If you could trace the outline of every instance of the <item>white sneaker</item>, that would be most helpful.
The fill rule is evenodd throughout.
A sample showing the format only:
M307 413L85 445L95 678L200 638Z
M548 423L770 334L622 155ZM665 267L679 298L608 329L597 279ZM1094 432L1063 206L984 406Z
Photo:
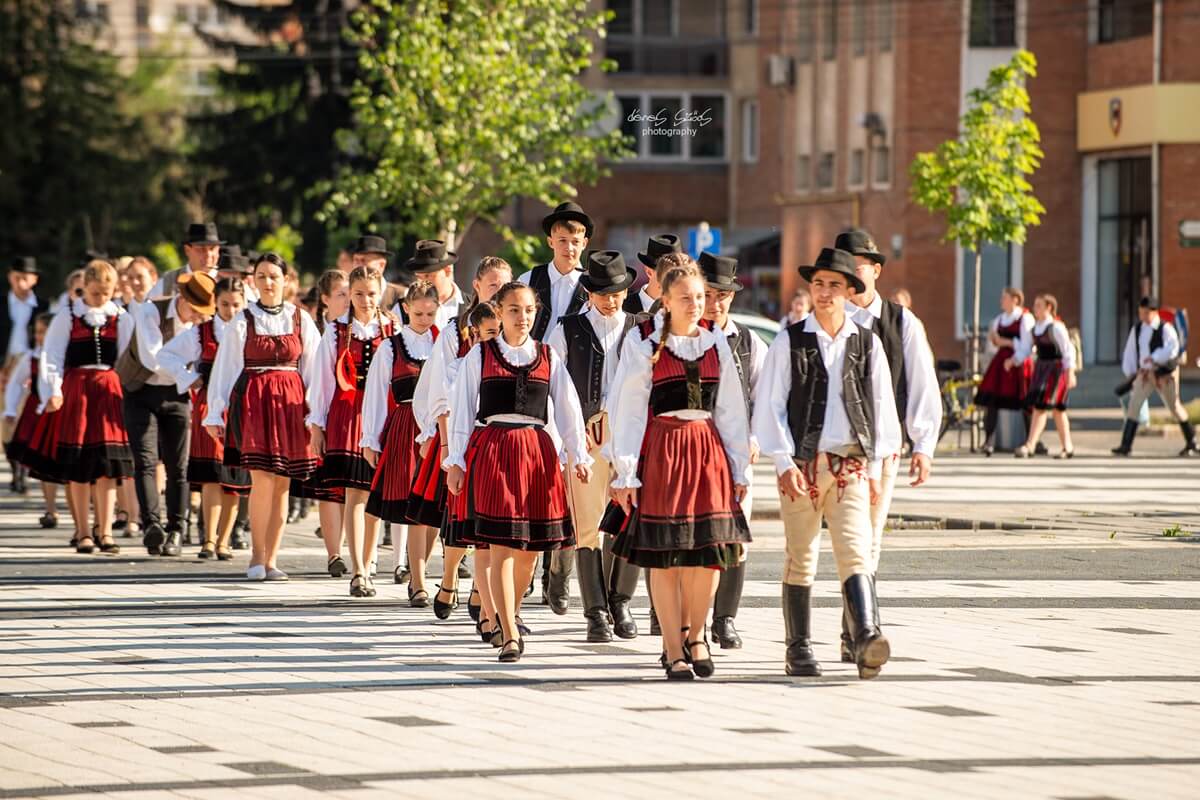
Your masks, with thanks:
M248 580L255 581L262 581L266 579L268 573L264 565L252 565L247 569L246 574Z
M280 582L289 580L289 577L287 573L277 568L272 567L266 570L265 575L265 580Z

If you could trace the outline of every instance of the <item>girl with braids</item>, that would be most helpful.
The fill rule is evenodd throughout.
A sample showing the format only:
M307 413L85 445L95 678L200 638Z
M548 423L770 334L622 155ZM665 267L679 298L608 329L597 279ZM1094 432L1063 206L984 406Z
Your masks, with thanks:
M413 409L414 396L419 377L432 352L439 332L434 323L438 307L437 288L429 282L417 281L410 286L401 303L407 324L382 342L368 372L363 405L362 434L359 443L367 463L375 466L375 474L366 508L367 514L397 526L392 531L398 543L407 541L408 561L411 569L410 600L420 595L429 596L425 587L425 567L437 529L418 524L408 525L408 501L418 461L417 424ZM397 545L396 562L402 558Z
M375 557L379 519L366 512L367 499L374 477L374 467L364 457L359 443L362 437L362 413L366 380L371 363L382 342L392 335L392 321L378 306L384 286L381 273L372 267L355 267L348 277L351 310L328 323L317 351L311 379L309 425L313 450L321 462L310 483L322 494L344 498L334 531L325 530L323 517L322 533L328 541L338 542L344 532L349 545L353 574L349 594L354 597L370 597L376 594L368 569Z
M339 318L346 314L350 307L350 301L348 277L346 273L336 269L331 269L322 274L315 285L317 300L315 319L318 330L323 334L329 322Z
M320 335L310 317L283 299L286 278L292 269L280 255L270 252L260 255L254 266L254 280L261 297L232 320L219 347L208 384L208 410L203 423L210 434L225 441L224 464L250 471L249 511L252 543L251 562L246 575L251 580L287 581L288 577L276 564L288 508L287 500L290 480L306 480L317 467L305 425L306 406L305 395Z
M500 662L518 662L525 647L518 628L517 606L541 552L575 545L557 447L546 430L551 410L565 450L572 458L576 477L585 484L591 477L591 465L579 402L568 372L552 349L530 337L538 311L537 297L529 286L514 281L501 288L494 299L501 311L501 336L471 348L459 368L448 422L447 487L456 496L466 491L466 523L459 527L466 541L490 545L490 585L504 639L499 658Z
M420 445L421 462L410 498L408 516L411 523L440 528L444 520L446 505L446 476L441 466L446 456L447 439L446 422L451 410L450 398L460 363L473 344L469 335L468 317L479 304L492 300L500 288L512 280L512 269L504 259L488 255L478 263L473 281L474 295L470 303L439 338L431 360L419 380L414 401L414 413L421 430L417 440ZM446 528L443 538L443 581L433 601L435 613L448 615L458 602L457 586L459 565L467 548L456 540L451 529ZM486 569L488 555L477 548L475 558L475 583L467 604L472 617L477 623L481 607L495 608L490 599L483 596L488 590L487 582L480 576L480 569ZM396 579L400 583L400 572L397 564Z
M245 307L242 281L237 278L226 278L217 283L215 289L216 313L211 319L189 328L171 339L159 353L159 362L162 368L174 376L179 393L192 392L192 421L187 478L191 486L200 488L204 527L204 542L197 556L203 559L231 560L233 556L229 543L239 506L239 496L249 492L249 474L243 469L224 466L224 444L202 426L207 410L207 386L219 346L229 327Z
M743 544L751 540L740 506L749 482L749 422L736 366L725 337L699 324L705 309L705 281L696 264L690 263L665 270L662 280L664 314L659 325L653 318L640 323L637 336L627 337L608 399L608 417L614 421L609 460L616 474L610 493L627 517L613 545L614 553L641 567L649 568L653 597L661 626L667 679L710 677L715 669L702 634L689 642L680 630L703 631L722 570L739 564Z

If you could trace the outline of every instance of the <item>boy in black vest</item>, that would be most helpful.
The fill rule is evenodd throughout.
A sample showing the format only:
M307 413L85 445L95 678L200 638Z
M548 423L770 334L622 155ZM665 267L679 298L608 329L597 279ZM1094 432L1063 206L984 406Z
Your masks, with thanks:
M583 272L580 262L594 229L593 221L575 202L564 202L542 220L542 227L554 255L551 262L537 266L517 278L533 289L539 301L539 307L531 335L537 341L547 341L558 324L560 317L578 313L588 300L588 292L578 284Z
M1141 408L1154 392L1158 394L1168 412L1179 424L1185 440L1185 445L1178 455L1187 457L1197 453L1194 428L1179 398L1180 339L1174 325L1160 318L1157 300L1144 296L1139 303L1139 323L1135 324L1128 335L1123 354L1122 363L1123 371L1128 380L1129 395L1121 444L1112 450L1114 455L1129 456L1138 426L1138 416Z
M767 346L758 335L748 328L740 327L730 319L729 313L736 292L742 291L743 285L735 279L738 265L735 259L702 252L697 262L705 277L706 291L704 319L726 334L740 380L748 414L753 414L753 402L759 374L766 357ZM743 645L734 623L740 604L745 578L745 562L722 572L714 601L711 633L713 642L718 643L722 649L739 649ZM752 518L752 483L740 505L748 523ZM758 447L756 439L752 434L750 451L752 464L758 461Z
M571 469L567 471L570 504L577 543L575 553L580 590L588 626L588 642L610 642L614 633L626 640L637 636L637 628L628 607L637 583L638 569L611 554L611 543L607 543L602 556L599 525L608 503L609 464L600 451L610 438L610 423L603 408L616 371L620 343L635 319L621 309L635 277L635 270L627 268L619 251L598 251L590 254L587 273L580 277L580 286L590 295L587 310L563 317L547 342L564 362L579 397L592 459L592 479L587 483L578 482ZM553 552L551 565L549 595L552 611L565 614L568 587L570 549ZM610 570L606 581L605 561Z
M753 425L763 456L772 459L776 467L787 551L783 582L783 607L787 643L786 672L790 675L815 676L822 672L810 646L811 589L815 578L822 517L828 526L851 627L851 648L861 678L874 678L890 655L890 646L880 630L873 589L871 506L879 501L883 457L900 449L900 432L891 377L881 342L870 330L855 323L847 312L849 298L866 288L857 273L853 254L826 247L813 265L800 267L800 275L810 282L815 309L804 321L789 326L771 345L758 382Z

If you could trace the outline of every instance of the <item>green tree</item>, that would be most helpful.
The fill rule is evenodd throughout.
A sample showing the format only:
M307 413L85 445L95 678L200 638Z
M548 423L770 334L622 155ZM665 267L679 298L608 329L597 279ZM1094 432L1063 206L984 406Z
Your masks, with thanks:
M1031 104L1025 83L1036 74L1036 59L1030 51L1018 51L1009 63L995 67L990 73L986 85L968 93L968 109L962 118L960 137L942 143L935 151L919 153L910 167L913 201L930 211L946 216L947 230L944 239L974 252L974 283L971 368L974 375L979 372L980 291L983 245L1024 244L1028 228L1039 224L1045 209L1035 196L1029 178L1037 169L1043 156L1038 128L1031 117Z
M382 226L394 237L447 238L464 235L477 220L488 223L527 258L536 242L503 224L500 212L516 197L532 197L551 205L576 194L576 182L594 182L604 174L603 160L626 154L620 130L601 132L598 125L608 112L577 79L591 65L594 39L603 35L605 13L589 13L587 0L497 0L483 4L449 0L369 0L351 16L350 38L359 48L358 78L351 93L354 127L338 134L349 161L336 180L320 187L329 196L324 211L328 221L344 219L360 227Z

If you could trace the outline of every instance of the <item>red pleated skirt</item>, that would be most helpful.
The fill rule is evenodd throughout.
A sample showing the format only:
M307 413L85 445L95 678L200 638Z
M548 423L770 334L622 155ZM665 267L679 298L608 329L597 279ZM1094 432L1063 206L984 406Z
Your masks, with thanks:
M133 458L124 424L123 393L116 371L109 369L72 368L67 370L62 385L63 404L56 416L54 449L57 473L64 481L88 483L104 478L125 478L133 475Z
M208 412L207 387L192 392L192 413L187 480L195 487L207 484L220 484L227 493L249 494L250 480L246 469L224 465L224 444L205 429L203 422Z
M466 490L466 537L476 542L529 551L552 550L575 544L573 529L569 513L565 485L555 447L549 435L540 427L493 423L474 430L468 450Z
M300 374L293 370L243 371L230 397L225 448L225 465L252 470L258 470L301 480L307 479L316 467L305 423L306 414L305 389Z
M410 490L407 512L408 523L438 528L441 527L445 518L447 499L446 474L441 468L439 457L441 453L441 439L440 431L432 436L428 458L418 460L415 477Z
M408 512L410 496L419 460L419 447L415 441L419 432L410 402L398 403L389 413L381 436L382 452L378 461L366 508L367 513L389 522L400 524L409 524ZM431 449L431 456L436 460L437 450Z
M62 483L57 463L57 443L59 420L58 412L37 413L38 399L31 395L26 401L16 425L7 452L9 459L25 466L33 477L43 482Z
M35 412L39 402L36 396L28 396L16 421L11 438L5 448L6 455L9 461L27 465L23 460L38 423L39 415Z
M1034 369L1033 376L1025 402L1026 407L1042 410L1067 410L1068 403L1070 370L1065 367L1062 359L1047 359L1038 361Z
M1000 347L989 364L975 397L976 404L987 407L1015 410L1023 408L1025 399L1028 393L1033 369L1031 359L1026 359L1022 364L1010 369L1005 369L1004 364L1007 359L1013 356L1013 349L1007 346Z
M338 391L334 397L327 414L325 429L325 451L311 481L318 489L326 491L352 489L366 492L371 490L376 472L363 456L359 445L362 435L362 410L364 393L360 391Z

